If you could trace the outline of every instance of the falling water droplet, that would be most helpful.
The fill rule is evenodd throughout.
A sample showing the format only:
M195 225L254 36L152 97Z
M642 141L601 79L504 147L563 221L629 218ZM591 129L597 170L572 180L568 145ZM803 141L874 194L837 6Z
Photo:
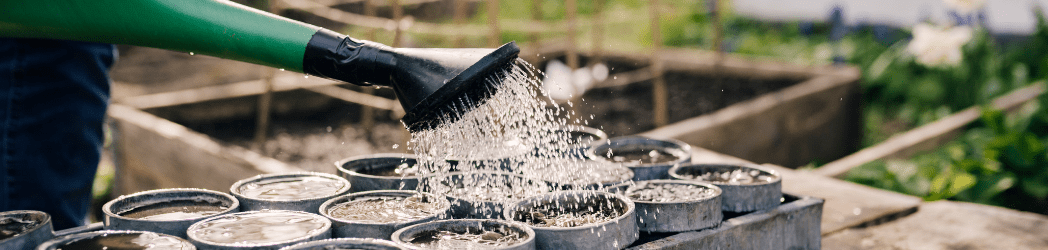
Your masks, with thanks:
M189 52L189 56L190 55L192 56L196 54L193 52Z

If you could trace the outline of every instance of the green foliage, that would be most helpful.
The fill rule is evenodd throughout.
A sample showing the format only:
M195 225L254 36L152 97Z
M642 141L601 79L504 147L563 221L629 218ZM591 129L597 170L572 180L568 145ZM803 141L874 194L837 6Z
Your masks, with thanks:
M1048 195L1048 129L1048 93L1039 97L1039 102L1026 106L1013 115L1006 115L1000 110L984 109L980 122L977 126L966 131L956 140L948 143L935 152L919 155L907 160L878 161L864 165L848 173L847 180L871 186L919 196L927 200L951 199L1005 206L1038 212L1048 212L1044 207L1038 207L1033 204L1044 204Z

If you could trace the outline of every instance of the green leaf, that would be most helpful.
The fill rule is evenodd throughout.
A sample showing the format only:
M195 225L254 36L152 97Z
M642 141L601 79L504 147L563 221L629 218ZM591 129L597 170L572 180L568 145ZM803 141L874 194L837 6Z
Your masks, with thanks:
M947 191L948 196L943 198L948 198L953 196L972 187L976 184L976 179L973 175L966 173L959 173L954 176L949 188L948 193Z
M1023 191L1029 195L1036 198L1041 199L1048 197L1048 178L1043 178L1044 174L1043 173L1037 176L1041 178L1036 177L1032 178L1020 178L1020 185Z
M976 184L972 188L968 190L970 194L969 197L970 201L981 203L986 203L1002 192L1014 186L1015 186L1016 178L1014 174L1009 172L988 176L980 176Z

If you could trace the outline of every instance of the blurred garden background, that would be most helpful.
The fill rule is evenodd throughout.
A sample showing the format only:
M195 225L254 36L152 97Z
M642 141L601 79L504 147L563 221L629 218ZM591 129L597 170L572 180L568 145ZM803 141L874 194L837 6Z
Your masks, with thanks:
M565 1L527 0L514 1L434 0L248 0L241 3L358 37L400 47L493 47L514 40L529 52L558 47L566 51L561 63L569 67L568 77L551 72L552 62L535 64L551 78L571 85L578 96L620 69L632 66L571 59L571 53L586 53L590 59L601 52L646 55L655 50L687 49L706 56L694 60L722 60L725 56L757 61L771 61L803 67L853 67L859 69L859 137L852 152L876 146L919 129L970 110L976 115L957 130L944 134L942 141L913 152L877 158L827 174L865 185L917 196L929 201L944 199L977 202L1048 215L1048 95L1041 94L1048 71L1048 22L1043 18L1048 1L926 0L917 1L807 0L766 1L756 0L579 0ZM95 190L98 197L110 196L114 163L103 163ZM1018 91L1035 94L1003 109L991 105L996 99ZM812 159L801 165L785 166L814 172L839 159ZM156 74L121 71L118 64L114 80L144 82L142 76ZM117 84L114 95L139 95L159 92ZM384 144L357 149L361 153L402 151ZM251 69L246 77L223 75L223 82L250 80L261 70ZM336 145L342 141L317 137L309 144ZM279 151L262 146L261 153L281 160ZM323 165L349 155L333 157L312 157ZM337 134L362 137L367 133L336 129ZM581 77L569 70L589 69L594 73ZM542 53L522 54L522 58L541 57ZM397 124L390 122L384 130L397 130ZM664 125L656 115L654 126ZM146 49L122 47L133 52ZM367 94L372 90L354 89Z

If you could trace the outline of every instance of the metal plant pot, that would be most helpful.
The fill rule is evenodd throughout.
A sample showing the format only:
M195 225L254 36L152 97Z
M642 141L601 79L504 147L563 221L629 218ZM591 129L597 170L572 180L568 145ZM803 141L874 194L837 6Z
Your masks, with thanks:
M43 243L36 248L37 250L82 249L105 249L109 248L118 249L127 249L132 246L137 246L141 249L169 249L192 250L198 249L193 244L181 238L174 236L145 231L101 230L68 235L55 238Z
M16 210L14 211L0 212L0 230L4 230L0 235L0 249L30 249L54 237L53 229L50 215L41 211L25 210Z
M280 250L320 250L343 249L356 249L379 250L394 250L409 249L399 244L386 240L366 238L339 238L335 239L329 239L306 242L280 248Z
M732 212L746 212L773 208L779 205L782 197L781 186L781 177L778 172L752 164L687 164L674 167L668 173L675 179L692 180L712 183L722 189L722 210ZM744 182L718 181L717 178L700 178L704 175L718 173L733 173L737 170L746 175L757 174L750 177L760 181L752 182Z
M657 179L668 179L667 171L674 166L691 162L691 146L681 141L672 139L657 139L635 136L628 137L623 137L611 138L605 143L594 145L587 153L588 157L598 161L602 161L616 163L620 163L634 171L633 181L639 181ZM647 154L653 152L660 152L655 155L661 157L672 157L670 161L663 161L659 160L652 162L629 162L622 160L616 160L616 157L625 157L625 155L630 155Z
M424 247L417 242L420 237L433 237L434 234L440 231L445 231L459 233L465 233L483 231L496 231L505 234L513 233L519 236L524 236L522 240L516 241L516 243L504 246L486 246L481 248L486 249L513 250L523 250L536 249L536 232L527 226L521 223L501 220L485 219L455 219L453 220L446 220L429 222L415 225L403 228L393 233L392 238L394 242L416 248ZM451 247L452 248L465 249L467 246Z
M419 176L415 175L398 176L385 174L395 170L399 166L403 164L416 165L417 161L416 157L411 154L385 153L383 154L374 154L355 157L345 159L336 163L336 166L340 176L344 178L352 184L349 192L357 192L377 190L413 190L417 187Z
M231 249L244 250L249 249L254 250L275 249L304 242L331 238L331 221L324 217L316 214L299 211L281 210L264 210L234 213L210 218L193 224L187 231L189 241L201 249L217 249L222 250Z
M435 220L439 218L446 217L450 208L450 204L446 198L427 193L421 193L413 191L395 191L377 190L350 194L338 197L330 200L321 205L319 213L331 220L333 224L332 231L333 237L351 237L384 239L388 240L393 232L401 228L412 225ZM419 219L383 223L370 221L355 221L337 217L332 214L331 210L337 206L346 202L371 197L409 197L422 194L429 201L436 203L437 210L433 215L424 217Z
M241 211L254 211L266 209L273 210L287 210L302 211L314 213L318 210L321 204L329 199L348 193L350 189L350 182L343 178L331 174L312 172L298 172L294 173L263 174L238 181L231 186L230 193L240 201ZM270 185L274 183L289 183L310 178L325 182L329 182L333 185L342 185L336 189L332 187L330 192L325 192L312 195L304 195L293 188L288 189L293 197L289 198L272 198L260 197L244 194L254 185Z
M634 203L624 196L601 191L561 191L527 198L505 209L505 217L514 221L523 222L536 232L536 249L621 249L631 244L639 238L639 234ZM586 211L611 212L618 215L607 221L568 227L546 226L539 226L530 223L540 219L534 214L538 211L543 211L557 213L585 213Z
M145 191L119 197L104 204L102 210L105 215L104 228L108 230L140 230L166 234L186 238L186 230L194 223L212 217L239 211L239 201L234 197L228 194L210 190L202 189L176 188L178 189L162 189Z
M520 175L501 172L479 171L477 172L454 172L441 176L434 176L422 180L422 190L433 194L446 196L451 204L451 217L458 219L466 218L483 219L498 219L502 217L504 207L528 196L553 191L554 187L545 181L529 178ZM455 191L468 188L475 189L471 192L457 193Z
M679 232L697 230L717 226L723 218L721 199L722 190L716 186L711 184L684 180L651 180L624 184L608 188L609 190L631 199L636 204L638 224L640 231L651 232ZM656 201L636 199L627 192L630 187L642 187L651 184L675 184L699 186L703 189L711 190L711 195L700 198L682 201Z

